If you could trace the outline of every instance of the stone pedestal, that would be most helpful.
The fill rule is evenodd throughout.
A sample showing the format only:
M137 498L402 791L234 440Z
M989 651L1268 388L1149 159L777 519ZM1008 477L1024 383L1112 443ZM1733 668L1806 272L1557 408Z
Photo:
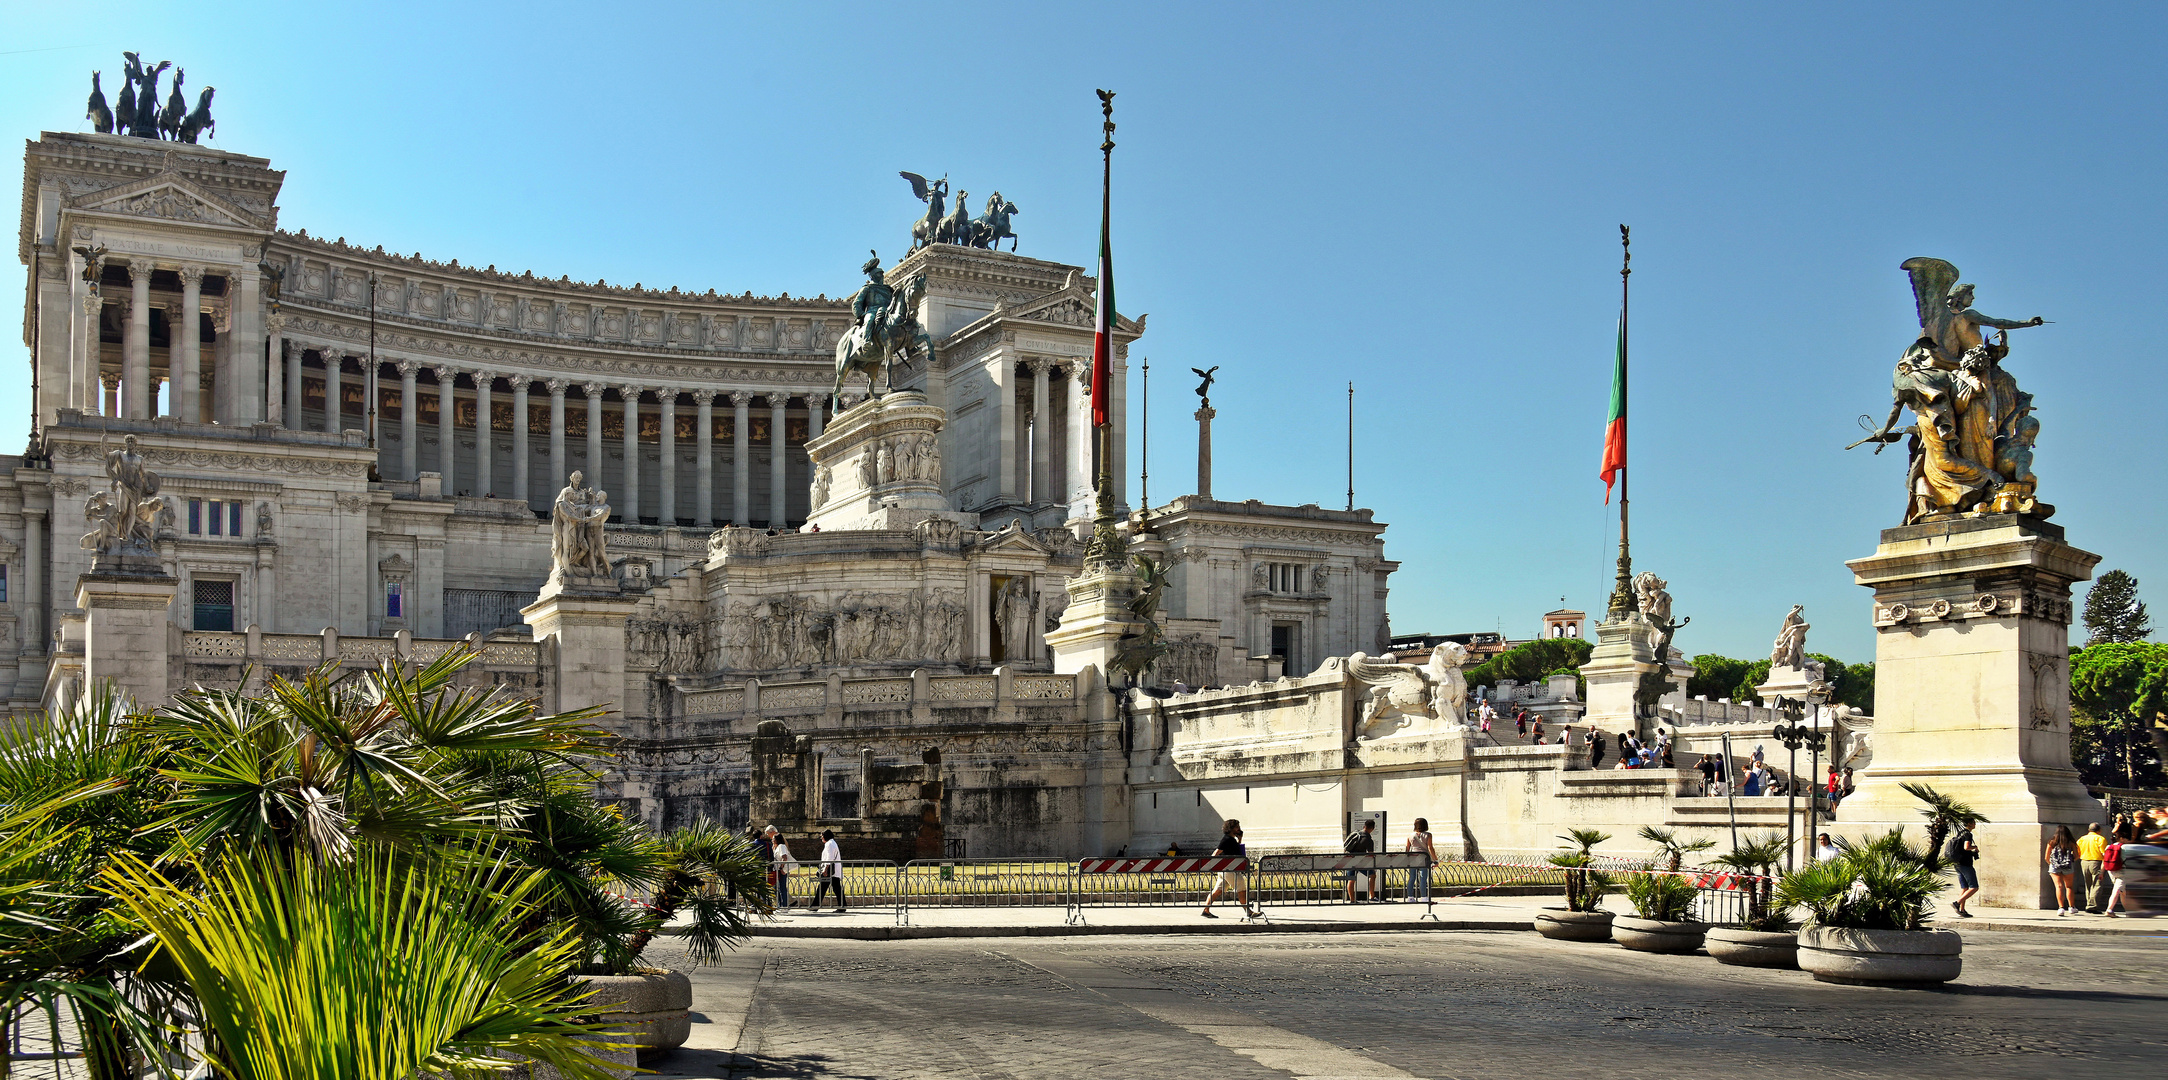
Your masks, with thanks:
M150 570L108 568L79 576L76 603L84 612L84 669L86 689L92 692L100 682L109 682L144 710L162 707L169 697L170 608L178 590L178 579L158 572L154 561Z
M1638 612L1596 625L1597 642L1589 659L1580 669L1586 688L1586 706L1581 717L1586 724L1613 734L1629 732L1647 736L1635 714L1634 694L1643 673L1657 670L1655 647L1656 630ZM1671 667L1676 688L1662 700L1669 702L1683 701L1683 687L1692 673L1692 666L1673 660Z
M1062 614L1056 629L1044 635L1057 674L1073 674L1089 667L1104 676L1117 653L1123 635L1143 633L1147 627L1126 608L1142 587L1141 579L1129 568L1097 566L1087 561L1085 572L1068 581L1069 604Z
M1211 422L1216 416L1216 412L1207 402L1198 409L1194 415L1199 424L1198 463L1197 470L1197 495L1203 499L1212 499L1212 447Z
M1773 707L1777 706L1781 699L1806 700L1813 683L1825 677L1826 673L1818 662L1809 661L1806 668L1782 667L1773 667L1765 681L1755 687L1755 692L1764 704Z
M555 672L549 706L554 713L599 706L607 708L613 716L622 716L626 687L627 620L639 598L623 594L614 580L606 577L569 576L551 578L534 602L521 610L525 622L533 628L536 641L553 648Z
M918 391L900 391L860 403L837 415L805 448L814 467L813 492L808 518L801 531L907 529L928 518L941 517L975 529L978 515L955 512L943 492L939 446L946 413Z
M1865 828L1904 824L1916 838L1921 830L1920 803L1899 786L1906 782L1923 783L1973 806L1991 820L1975 832L1983 853L1979 865L1983 905L2050 906L2054 897L2040 855L2058 823L2082 834L2085 822L2105 820L2102 806L2087 794L2071 762L2068 651L2071 583L2087 579L2101 557L2065 544L2061 527L2014 514L1884 529L1875 555L1847 562L1858 584L1873 588L1877 675L1873 763L1839 811L1837 827L1849 836Z

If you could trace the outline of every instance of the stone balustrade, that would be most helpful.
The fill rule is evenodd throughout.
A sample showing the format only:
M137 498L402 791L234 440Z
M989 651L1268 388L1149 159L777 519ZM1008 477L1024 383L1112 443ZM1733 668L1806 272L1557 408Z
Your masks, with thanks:
M762 683L759 679L748 679L741 685L678 689L677 716L700 720L740 717L783 717L816 713L838 714L964 708L992 708L998 717L1021 706L1073 705L1080 701L1077 675L1016 674L1003 666L990 675L935 675L920 669L909 677L846 678L837 674L824 681Z
M540 643L517 639L489 639L478 633L463 639L416 639L406 630L389 637L344 637L329 627L317 634L266 634L253 624L245 632L182 631L182 659L190 664L238 662L270 666L307 665L330 662L352 667L374 667L387 660L427 665L460 647L472 647L479 651L483 668L540 670L544 659Z

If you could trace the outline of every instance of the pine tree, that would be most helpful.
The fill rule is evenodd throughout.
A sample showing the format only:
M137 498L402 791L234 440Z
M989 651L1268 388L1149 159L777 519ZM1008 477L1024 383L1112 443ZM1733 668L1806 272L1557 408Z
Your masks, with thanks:
M2145 604L2137 599L2138 579L2119 569L2105 572L2088 592L2082 618L2088 631L2087 644L2136 642L2144 640L2151 632Z

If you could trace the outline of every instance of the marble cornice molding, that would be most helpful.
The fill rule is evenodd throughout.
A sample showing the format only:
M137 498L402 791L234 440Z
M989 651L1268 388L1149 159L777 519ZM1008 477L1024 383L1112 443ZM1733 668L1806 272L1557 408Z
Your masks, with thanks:
M307 451L305 455L231 452L153 446L140 447L141 454L152 464L172 468L212 468L236 471L245 470L301 476L334 477L342 476L363 477L367 474L368 462L358 458L343 460L318 456L334 447L313 446L295 449ZM68 461L101 461L107 448L94 443L57 443L51 448L55 456Z

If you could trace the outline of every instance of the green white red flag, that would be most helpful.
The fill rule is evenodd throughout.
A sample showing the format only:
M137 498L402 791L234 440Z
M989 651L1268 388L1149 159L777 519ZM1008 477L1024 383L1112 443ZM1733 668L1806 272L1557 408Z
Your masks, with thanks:
M1102 223L1096 292L1095 332L1091 388L1091 416L1093 427L1106 427L1110 421L1112 333L1117 322L1111 253L1108 205L1103 201Z
M1605 432L1602 464L1600 476L1606 486L1605 502L1608 506L1617 475L1627 465L1627 436L1626 431L1627 411L1626 330L1625 317L1622 311L1615 361L1614 380L1610 401L1609 416Z

